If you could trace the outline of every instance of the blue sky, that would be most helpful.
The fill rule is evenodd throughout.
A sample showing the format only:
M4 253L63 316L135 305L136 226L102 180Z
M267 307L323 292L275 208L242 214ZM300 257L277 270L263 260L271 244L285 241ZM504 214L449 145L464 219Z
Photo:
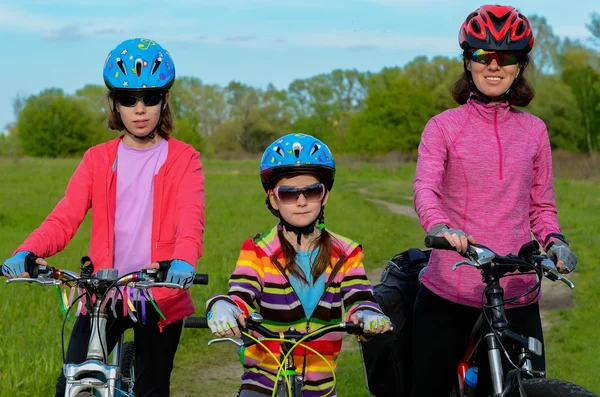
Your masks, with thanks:
M296 78L305 78L338 68L377 71L386 66L403 65L418 55L434 55L457 56L460 52L457 42L458 28L468 13L481 5L484 1L460 0L169 0L165 1L81 0L0 0L0 43L4 49L0 69L3 89L0 93L0 131L14 119L12 103L17 96L28 96L46 88L59 87L70 93L87 84L102 84L102 67L107 53L120 42L130 37L148 37L157 41L172 54L179 76L196 76L206 83L224 85L234 79L263 89L270 82L283 89ZM599 0L515 0L511 4L527 15L537 14L545 17L557 35L586 40L591 36L585 27L593 11L600 12Z

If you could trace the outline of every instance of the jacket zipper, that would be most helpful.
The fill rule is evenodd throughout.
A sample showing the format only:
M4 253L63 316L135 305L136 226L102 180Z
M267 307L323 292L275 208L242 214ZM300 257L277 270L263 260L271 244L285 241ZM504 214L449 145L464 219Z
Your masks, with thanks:
M319 306L319 302L320 303L328 288L344 263L345 263L346 257L342 255L336 263L324 288L323 294L321 296L315 308ZM277 260L276 255L271 257L273 262L284 277L289 282L289 278L281 265ZM304 353L302 375L303 379L305 377L306 367L306 355L307 353L305 348ZM309 330L310 322L314 313L314 309L310 317L307 319L305 331L308 332ZM290 282L290 286L296 295L296 299L300 300L296 292L293 288Z
M499 179L503 181L503 156L502 147L498 131L498 125L497 120L498 112L500 104L496 104L494 116L494 130L497 142L499 155Z
M328 288L332 284L333 280L345 262L346 258L344 256L340 256L339 260L336 263L325 286L322 294L315 307L315 309L318 307ZM305 378L306 366L306 361L307 351L308 350L304 349L303 366L302 371L302 375L303 379ZM310 317L307 319L305 331L308 333L310 328L310 322L315 311L314 309Z

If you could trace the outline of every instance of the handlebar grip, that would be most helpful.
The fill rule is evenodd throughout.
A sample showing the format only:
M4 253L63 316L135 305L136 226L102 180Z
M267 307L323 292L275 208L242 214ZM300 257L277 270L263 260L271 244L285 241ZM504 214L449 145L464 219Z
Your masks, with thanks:
M190 317L186 317L184 320L184 327L187 328L209 328L206 317L203 317L194 316Z
M193 281L193 284L203 285L207 285L209 280L209 278L208 274L196 274Z
M447 239L443 237L427 235L425 238L424 242L426 247L428 248L432 248L436 249L456 251L456 247L453 247Z

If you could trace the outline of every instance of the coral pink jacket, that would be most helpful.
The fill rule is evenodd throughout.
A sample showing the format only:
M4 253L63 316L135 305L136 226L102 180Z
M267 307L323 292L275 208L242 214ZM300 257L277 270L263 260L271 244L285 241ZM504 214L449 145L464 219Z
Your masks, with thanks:
M88 149L69 182L65 194L50 214L16 251L30 251L41 257L49 257L63 250L73 237L88 211L92 208L92 222L90 246L88 254L94 263L95 270L113 267L114 239L114 221L116 202L117 150L121 137ZM204 222L204 177L198 152L191 146L173 138L168 138L168 157L154 179L154 202L152 227L151 258L152 262L175 259L183 260L195 266L202 253ZM166 325L179 320L194 313L195 309L189 292L164 288L155 288L152 293L161 311L167 317L158 324L162 328Z

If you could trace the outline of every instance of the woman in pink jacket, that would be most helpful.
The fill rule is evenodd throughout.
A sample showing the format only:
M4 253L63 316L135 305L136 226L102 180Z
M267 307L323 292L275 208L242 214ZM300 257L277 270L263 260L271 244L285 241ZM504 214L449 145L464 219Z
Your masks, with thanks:
M429 121L422 135L414 184L414 204L423 227L430 235L444 236L458 251L465 252L468 241L481 243L502 254L516 251L534 236L557 261L561 272L570 272L575 268L577 261L559 227L555 203L549 137L544 123L538 118L513 107L527 105L534 98L534 91L523 76L534 40L529 21L513 7L485 5L468 15L460 30L459 42L462 49L465 70L453 87L453 97L461 106L441 113ZM466 339L480 313L484 285L478 270L464 266L452 272L452 265L461 259L457 252L434 250L428 266L421 279L422 285L415 307L413 397L446 397L450 394L459 359L466 348ZM507 315L513 330L543 340L538 303L529 295L508 306ZM535 276L522 275L503 279L501 283L507 297L517 297L529 291L536 282ZM478 394L489 396L488 376L479 375ZM543 357L533 363L535 368L544 370L545 364ZM482 372L486 370L487 363L479 366Z
M28 266L33 262L45 265L44 259L63 250L73 237L88 211L92 209L92 226L89 253L96 271L103 268L115 268L122 275L145 268L158 268L158 262L168 262L167 281L189 286L193 280L197 261L201 255L204 224L204 178L198 152L189 145L171 138L173 122L169 105L169 91L175 79L175 68L169 53L154 41L147 39L132 39L121 43L107 57L104 68L104 79L108 88L109 128L123 132L122 136L88 150L70 180L65 195L51 213L2 266L2 273L9 277L27 276ZM184 319L195 311L189 291L155 288L151 292L166 320L161 318L152 305L147 305L141 320L143 324L135 323L127 316L114 318L110 309L107 336L109 352L126 328L134 328L136 369L135 396L168 396L170 377ZM74 325L66 357L68 362L77 363L85 361L91 329L89 315L80 315ZM56 389L56 396L64 397L65 377L61 372ZM122 312L123 302L116 294L116 313Z

